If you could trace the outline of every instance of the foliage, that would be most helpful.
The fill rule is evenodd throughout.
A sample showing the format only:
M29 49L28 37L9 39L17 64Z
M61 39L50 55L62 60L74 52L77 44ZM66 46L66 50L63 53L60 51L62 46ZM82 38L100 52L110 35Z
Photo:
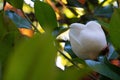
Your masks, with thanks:
M22 9L23 4L24 0L19 0L21 1L15 0L5 0L8 2L13 6L17 8ZM19 3L19 4L18 5L18 3Z
M57 26L57 20L55 14L53 10L50 6L50 5L47 4L43 2L37 1L35 1L34 10L35 8L35 16L39 16L40 17L36 17L39 22L42 27L43 25L43 28L46 32L48 27L50 30L51 29L53 32L54 28L58 27ZM48 15L45 14L48 13ZM49 27L50 27L51 28L49 28Z
M105 0L101 2L98 1L100 0L46 0L42 1L38 0L32 0L34 4L34 8L31 8L35 11L28 13L24 13L23 9L24 5L24 0L19 0L21 1L15 0L2 0L0 3L2 5L8 2L8 3L13 6L7 10L2 9L0 12L0 67L1 65L0 79L5 80L38 80L42 79L47 80L47 79L54 80L83 80L87 77L91 78L91 80L99 80L97 79L104 80L116 80L120 78L120 63L119 59L120 49L119 35L120 31L119 27L120 25L119 21L120 17L120 12L118 0ZM108 47L109 51L107 55L103 52L100 53L106 55L100 55L96 61L94 60L84 60L77 57L76 56L72 50L71 47L68 37L68 33L67 30L69 30L69 25L72 23L77 22L82 23L86 23L91 20L95 20L99 22L104 30L106 34L106 36L108 43ZM55 59L59 59L61 60L59 64L65 68L64 72L62 70L57 68L55 64L55 62L57 63ZM26 31L21 31L20 29L24 30L25 29L31 31L35 33L28 33L29 35L33 34L33 36L32 37L28 36L22 34L22 32L27 33ZM117 7L113 5L113 1L114 2L118 3ZM116 60L119 62L112 62L112 60ZM93 73L99 74L97 75L99 76L94 75ZM46 31L43 34L42 31ZM0 9L2 8L0 4Z
M117 44L120 44L119 39L120 38L115 36L118 36L119 32L120 32L118 28L119 28L120 23L119 22L120 13L120 9L115 9L114 13L111 19L110 26L110 33L111 39L117 51L118 50L119 52L120 46L120 45ZM117 24L117 25L116 26L116 24Z

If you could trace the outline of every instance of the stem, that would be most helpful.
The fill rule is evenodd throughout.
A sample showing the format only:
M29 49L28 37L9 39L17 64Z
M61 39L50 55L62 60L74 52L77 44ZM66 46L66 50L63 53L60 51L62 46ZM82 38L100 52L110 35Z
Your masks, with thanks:
M33 25L33 24L26 14L21 10L26 19L27 19L36 31L38 32L40 31L36 28L37 27Z
M58 50L60 53L62 55L73 64L76 68L80 70L81 68L73 61L66 56L63 51L62 51L58 49ZM94 80L98 80L91 74L87 75Z
M65 53L60 50L58 50L60 53L62 55L73 64L76 68L80 69L78 65L70 59L64 54Z

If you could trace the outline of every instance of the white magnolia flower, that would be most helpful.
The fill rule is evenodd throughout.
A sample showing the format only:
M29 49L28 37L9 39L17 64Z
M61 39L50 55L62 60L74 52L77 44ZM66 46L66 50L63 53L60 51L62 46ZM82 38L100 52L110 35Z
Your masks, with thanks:
M104 33L102 29L100 24L94 21L89 21L86 25L78 23L74 23L70 25L70 29L69 34L71 46L73 51L79 58L86 59L96 59L100 52L101 51L107 46L106 38Z

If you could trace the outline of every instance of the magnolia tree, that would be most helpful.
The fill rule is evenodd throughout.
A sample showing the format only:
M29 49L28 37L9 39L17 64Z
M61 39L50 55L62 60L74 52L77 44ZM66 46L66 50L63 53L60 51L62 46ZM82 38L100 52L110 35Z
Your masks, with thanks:
M104 1L98 0L24 0L0 0L0 58L0 79L3 80L49 80L47 79L54 80L111 80L118 80L120 77L120 63L119 59L120 51L120 41L119 37L120 29L119 30L120 22L120 17L119 0L102 0Z

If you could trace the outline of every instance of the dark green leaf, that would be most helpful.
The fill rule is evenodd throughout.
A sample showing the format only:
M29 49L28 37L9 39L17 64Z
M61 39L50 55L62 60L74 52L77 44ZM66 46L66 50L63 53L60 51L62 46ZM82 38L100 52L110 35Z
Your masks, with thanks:
M4 23L3 12L0 12L0 39L1 39L6 31L4 28L4 24L2 23Z
M16 8L22 9L24 0L5 0L8 2L13 6Z
M98 21L108 32L109 29L110 24L109 26L109 24L101 20L98 20Z
M98 6L99 0L87 0L93 5Z
M109 65L109 68L115 72L120 76L120 68L112 64L108 61L106 57L104 58L104 62L108 67Z
M101 75L100 76L99 80L113 80L105 76Z
M120 76L116 73L107 65L103 62L99 62L90 60L86 60L87 65L95 71L113 80L117 80L120 79Z
M38 20L40 24L43 28L45 31L50 30L48 29L53 30L57 27L57 21L55 13L51 6L49 4L36 0L35 3L34 7L35 11L35 15Z
M6 17L2 11L0 14L0 60L3 60L14 47L16 43L19 43L20 38L20 34L17 28L7 16Z
M80 1L76 0L67 0L68 6L79 7L83 7L83 5L78 2Z
M115 49L119 50L120 48L120 39L119 35L120 31L120 21L119 23L120 19L120 9L115 9L115 10L112 16L110 23L110 29L109 27L110 33L110 37L113 44L115 48Z
M72 50L71 46L69 41L68 40L65 44L64 50L69 53L72 58L76 58L77 57Z

